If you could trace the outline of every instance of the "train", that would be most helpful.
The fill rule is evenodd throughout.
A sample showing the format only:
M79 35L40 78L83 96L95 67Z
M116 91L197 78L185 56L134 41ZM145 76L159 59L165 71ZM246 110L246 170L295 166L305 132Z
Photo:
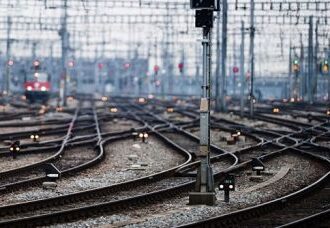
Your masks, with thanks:
M49 99L50 95L51 88L50 75L44 72L35 72L32 76L27 78L24 83L24 91L26 99L31 103L47 103Z

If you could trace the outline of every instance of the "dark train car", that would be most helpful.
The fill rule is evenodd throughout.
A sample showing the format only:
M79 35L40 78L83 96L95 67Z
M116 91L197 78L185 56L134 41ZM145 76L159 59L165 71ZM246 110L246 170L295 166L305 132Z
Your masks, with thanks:
M48 101L50 94L51 86L49 74L41 72L36 72L38 73L34 73L33 77L29 78L25 81L24 86L25 95L27 99L30 103L40 102L45 103Z

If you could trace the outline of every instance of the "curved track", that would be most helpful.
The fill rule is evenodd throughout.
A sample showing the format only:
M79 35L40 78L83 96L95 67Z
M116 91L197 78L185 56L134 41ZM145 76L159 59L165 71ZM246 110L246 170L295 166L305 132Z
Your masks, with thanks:
M61 172L63 176L72 174L102 160L104 145L109 144L114 141L132 137L132 131L146 131L151 135L155 136L180 153L186 158L185 162L173 168L148 176L105 187L42 200L33 201L0 207L0 213L3 217L0 226L20 227L30 225L42 225L72 221L80 218L117 212L123 210L128 207L133 208L166 200L180 195L185 196L194 186L194 178L198 162L198 147L199 137L189 132L189 129L198 127L198 115L189 108L177 108L177 116L165 118L158 115L165 110L168 105L157 102L151 106L134 104L134 102L126 103L119 99L113 103L105 107L117 106L127 118L140 122L144 127L109 133L101 133L99 123L100 118L106 119L108 114L100 113L99 118L95 108L86 112L92 114L92 125L90 120L75 134L75 138L70 140L79 111L76 111L56 156L60 156L65 148L69 146L84 146L88 144L96 146L98 154L93 160L85 161L78 165L68 166ZM238 170L245 169L251 165L251 159L255 157L265 160L275 156L280 156L288 151L300 154L316 160L329 167L328 153L324 153L324 148L316 144L319 137L324 138L328 131L322 117L315 117L316 124L303 123L271 116L265 112L255 117L260 120L289 128L291 132L284 132L276 129L268 130L258 129L239 123L217 118L212 118L212 127L218 131L230 133L239 131L246 137L254 140L255 144L229 152L215 145L211 146L211 158L212 166L215 171L215 179L217 183L224 178L224 174ZM313 198L314 190L322 188L322 184L329 180L329 172L318 181L293 194L256 206L231 213L227 215L190 224L183 227L212 227L220 225L236 224L259 214L263 216L264 212L273 213L274 209L286 206L286 202L297 201L302 205L301 197L308 195ZM323 210L317 215L306 212L308 216L298 219L292 215L291 222L301 223L314 220L325 216L327 212ZM132 187L137 188L138 193L127 193ZM23 170L13 170L10 174L19 173ZM118 114L110 114L110 119L120 115ZM251 227L260 225L251 221ZM43 161L32 165L37 166L47 161ZM315 118L308 116L302 116L301 118ZM5 185L4 192L10 188ZM24 186L17 183L13 185ZM180 117L185 120L180 122ZM268 221L273 221L270 216ZM5 177L6 173L0 174ZM32 215L29 211L34 211Z

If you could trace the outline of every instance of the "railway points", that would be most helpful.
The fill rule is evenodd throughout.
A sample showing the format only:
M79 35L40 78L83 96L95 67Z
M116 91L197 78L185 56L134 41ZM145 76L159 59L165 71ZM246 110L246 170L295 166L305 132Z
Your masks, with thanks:
M330 78L329 63L330 57L329 20L330 2L326 0L309 1L299 0L278 1L270 0L129 0L125 1L105 0L30 0L0 1L0 227L122 227L127 228L162 227L329 227L330 203Z

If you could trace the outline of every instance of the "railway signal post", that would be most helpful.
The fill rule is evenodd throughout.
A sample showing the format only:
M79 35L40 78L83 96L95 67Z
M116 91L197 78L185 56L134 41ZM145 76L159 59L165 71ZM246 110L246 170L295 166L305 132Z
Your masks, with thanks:
M200 148L198 156L200 157L200 166L197 172L197 177L195 191L189 193L189 204L199 204L214 205L216 200L214 186L213 173L210 164L210 94L211 58L211 31L213 24L213 11L218 9L218 2L214 0L191 0L191 8L196 10L196 19L195 26L203 28L203 37L202 41L203 51L203 76L202 95L200 105Z

